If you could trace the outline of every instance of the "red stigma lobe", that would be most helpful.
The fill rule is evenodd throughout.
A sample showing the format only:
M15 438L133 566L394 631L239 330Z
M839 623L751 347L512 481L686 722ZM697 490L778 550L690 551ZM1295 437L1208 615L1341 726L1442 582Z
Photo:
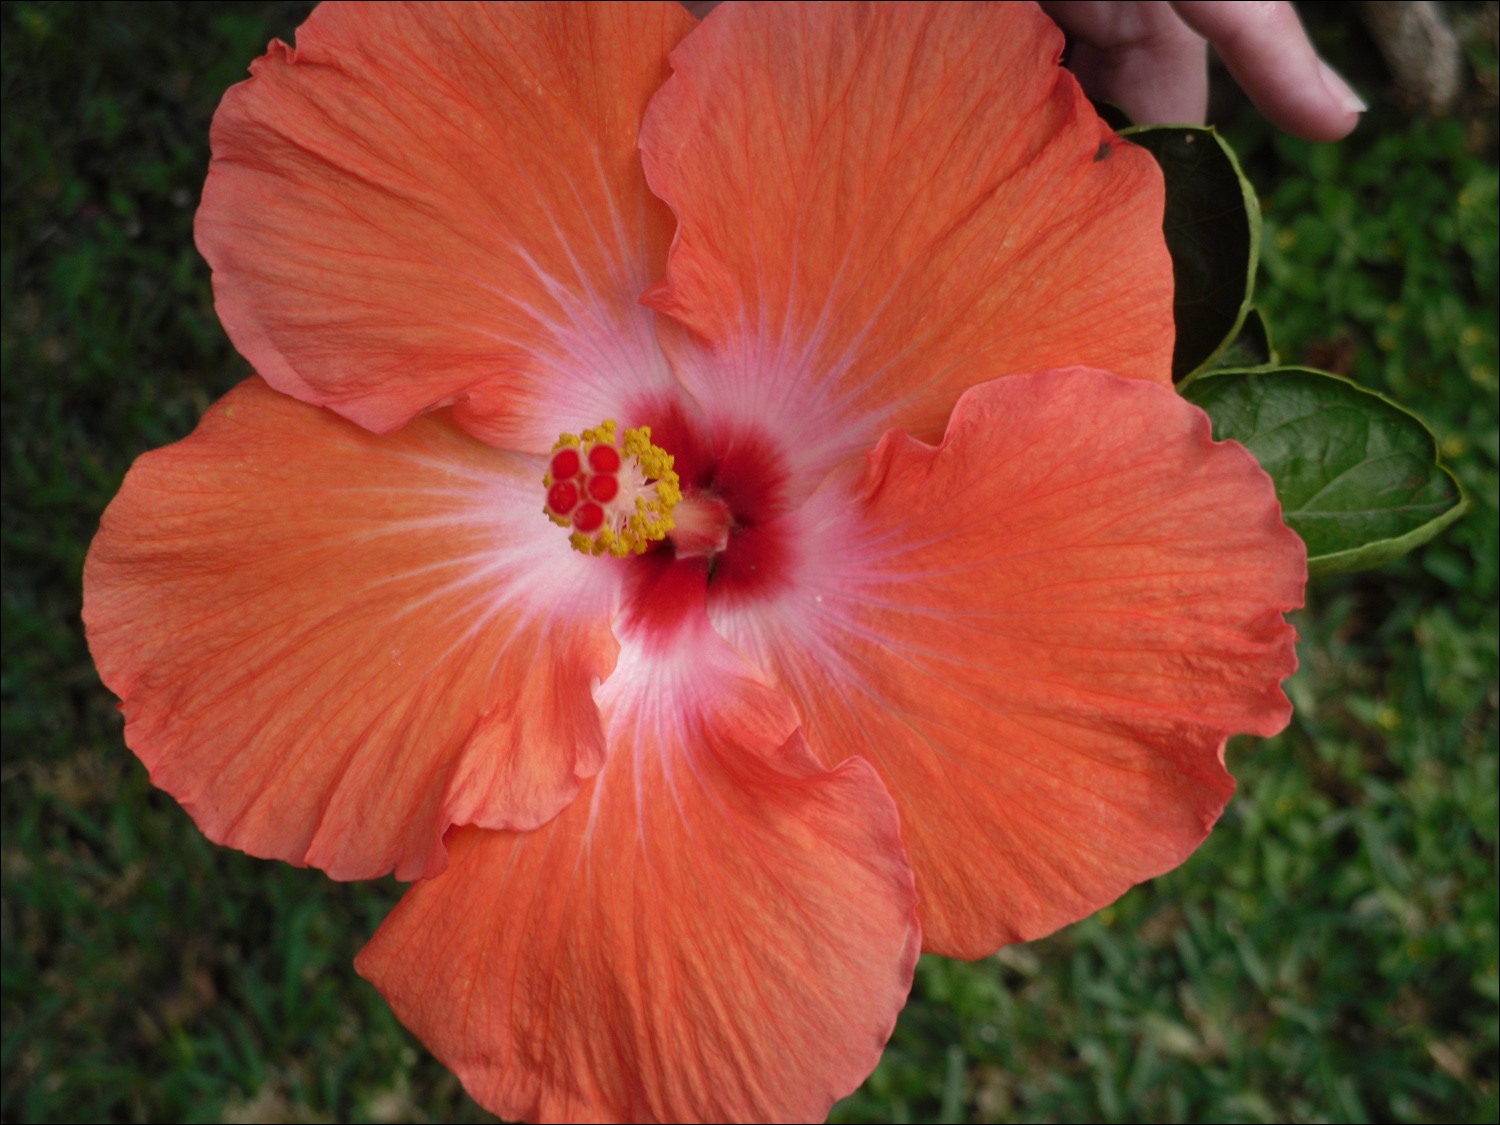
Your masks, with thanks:
M599 530L604 523L605 515L603 508L598 503L586 502L576 511L573 517L573 525L579 532L588 533Z
M621 466L621 458L616 449L608 445L596 445L589 452L588 457L591 468L596 472L612 474L618 472Z
M587 488L588 493L591 498L602 503L606 503L614 499L619 491L619 482L614 475L600 474L591 477L588 481Z
M561 515L569 513L577 505L579 498L579 491L577 485L569 480L561 480L551 486L547 494L547 504L551 510Z

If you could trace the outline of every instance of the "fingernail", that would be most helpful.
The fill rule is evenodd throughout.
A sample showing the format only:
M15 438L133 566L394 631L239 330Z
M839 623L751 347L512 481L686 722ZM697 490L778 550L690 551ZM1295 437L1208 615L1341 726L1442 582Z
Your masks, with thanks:
M1362 113L1367 111L1369 107L1337 72L1324 61L1319 59L1320 76L1326 90L1339 104L1341 109L1349 113Z

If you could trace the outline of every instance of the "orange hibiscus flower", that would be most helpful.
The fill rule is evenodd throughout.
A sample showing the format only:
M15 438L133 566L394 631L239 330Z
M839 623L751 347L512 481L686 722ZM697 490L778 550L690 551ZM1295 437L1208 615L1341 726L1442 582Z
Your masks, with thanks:
M102 678L123 699L127 743L213 840L347 878L418 879L357 965L483 1105L509 1118L761 1120L819 1118L875 1066L923 949L968 958L1057 929L1179 862L1202 840L1233 789L1221 756L1229 733L1282 728L1305 557L1259 467L1170 389L1172 268L1160 233L1163 183L1151 157L1116 138L1057 64L1063 37L1029 4L720 7L703 24L667 4L324 6L223 99L197 230L225 328L258 373L215 406L189 439L139 459L104 518L86 567L85 620Z

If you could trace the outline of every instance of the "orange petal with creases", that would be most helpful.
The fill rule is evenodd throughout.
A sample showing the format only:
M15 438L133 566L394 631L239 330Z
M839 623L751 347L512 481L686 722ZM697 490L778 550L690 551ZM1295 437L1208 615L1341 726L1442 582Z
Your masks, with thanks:
M1178 865L1205 837L1234 787L1221 758L1230 733L1274 734L1291 714L1278 683L1295 669L1294 632L1281 615L1302 603L1306 549L1283 524L1271 481L1239 444L1212 442L1207 416L1164 387L1083 369L1004 377L971 390L960 400L940 447L893 432L861 463L840 469L791 521L800 556L780 599L714 603L712 613L719 630L798 702L813 750L829 765L858 754L873 762L897 802L920 896L926 949L963 958L986 955L1003 943L1040 937L1107 904L1133 884Z
M1084 364L1170 385L1173 275L1162 232L1163 182L1153 157L1117 138L1097 117L1072 77L1056 65L1064 37L1032 4L781 4L718 8L672 55L673 76L650 103L641 143L648 180L680 220L665 280L645 299L692 331L662 332L679 377L712 409L775 428L812 463L867 448L891 424L935 441L961 391L994 375Z
M451 837L452 865L440 878L414 886L356 963L479 1102L505 1118L559 1121L821 1121L836 1098L853 1090L875 1065L908 991L920 941L911 882L892 803L869 766L854 759L825 771L803 746L792 707L725 646L702 617L702 569L644 560L657 580L651 613L676 620L624 621L618 670L599 692L611 739L608 764L561 817L531 834L460 831Z
M648 311L636 305L639 293L660 276L674 220L645 187L636 146L637 128L648 99L667 75L666 54L695 23L679 5L663 4L327 4L299 28L295 50L275 41L247 80L227 93L212 123L213 160L196 224L197 243L212 267L218 313L237 348L275 389L338 411L375 432L391 431L433 404L459 403L458 420L502 447L543 451L559 432L618 414L621 396L670 384Z
M615 596L611 570L577 554L541 513L543 462L493 451L439 413L417 420L395 435L376 436L327 411L289 399L251 378L213 407L190 438L139 459L104 516L85 567L84 617L90 646L104 682L123 700L127 743L211 839L260 855L323 868L336 878L433 876L446 864L442 836L452 823L529 829L554 816L602 764L605 741L591 686L610 672L618 649L607 625Z

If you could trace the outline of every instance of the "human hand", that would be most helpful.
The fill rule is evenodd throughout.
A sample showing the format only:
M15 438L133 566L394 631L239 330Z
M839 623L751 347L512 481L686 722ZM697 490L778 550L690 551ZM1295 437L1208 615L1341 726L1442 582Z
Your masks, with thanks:
M1170 3L1117 0L1044 0L1041 6L1075 41L1069 66L1090 97L1115 103L1139 124L1202 123L1208 104L1207 43L1212 43L1234 78L1270 123L1294 135L1316 141L1335 141L1352 132L1365 105L1341 77L1318 57L1289 2L1261 0L1174 0Z

